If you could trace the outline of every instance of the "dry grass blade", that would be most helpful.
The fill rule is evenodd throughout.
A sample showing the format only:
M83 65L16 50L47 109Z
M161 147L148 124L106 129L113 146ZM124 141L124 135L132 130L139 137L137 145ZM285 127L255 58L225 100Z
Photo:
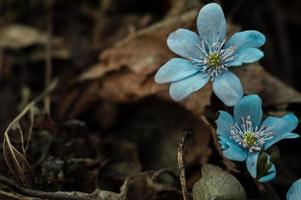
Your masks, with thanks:
M22 130L18 121L14 123L13 123L10 129L7 130L4 135L3 150L4 157L7 164L9 168L14 175L17 179L19 183L25 186L30 186L30 179L31 169L30 165L27 160L25 155L24 144L23 134Z
M20 119L24 116L30 111L31 111L36 103L41 100L53 90L54 90L58 81L54 81L44 92L25 107L21 113L10 123L5 131L4 135L3 148L3 152L6 163L18 182L24 186L28 187L30 186L30 182L31 168L29 163L26 158L25 154L24 141L23 132L21 128L19 123Z

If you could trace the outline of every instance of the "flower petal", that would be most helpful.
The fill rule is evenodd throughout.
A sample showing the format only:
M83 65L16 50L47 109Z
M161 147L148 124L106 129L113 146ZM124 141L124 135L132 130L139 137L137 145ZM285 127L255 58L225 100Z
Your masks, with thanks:
M169 87L169 92L173 100L178 101L180 101L192 93L200 89L209 81L209 77L202 73L198 73L196 74L191 76L187 78L176 82L172 82L170 88Z
M227 30L225 17L222 9L219 4L214 3L210 3L210 4L205 5L200 11L197 18L197 27L201 40L205 40L209 43L207 44L211 44L214 42L221 41L219 42L223 41L226 35L226 30Z
M234 106L234 118L235 122L241 122L242 117L244 119L245 119L249 116L251 121L253 125L253 127L259 126L262 120L263 113L262 110L262 102L261 98L257 95L252 94L254 95L249 95L242 97L240 101Z
M213 90L216 95L224 104L228 106L232 106L236 104L240 99L243 95L243 89L240 81L237 76L232 73L233 72L226 71L219 76L214 79L213 84Z
M219 111L219 115L217 121L216 119L217 129L217 134L220 136L226 137L230 137L230 128L234 123L233 117L228 113L223 111Z
M251 48L258 48L262 46L266 41L266 40L265 36L261 33L257 31L253 30L246 30L248 31L238 32L232 35L230 39L225 43L225 48L228 48L232 46L235 46L237 52L238 52L244 49Z
M225 157L231 160L236 161L245 161L247 157L248 153L247 153L246 149L243 148L237 143L233 140L228 137L219 136L219 141L221 145L222 150L223 148L223 153Z
M257 162L259 154L259 152L255 152L253 153L249 153L246 161L246 165L249 172L252 177L255 178L257 177Z
M301 179L299 179L293 183L289 189L286 195L286 199L289 200L301 200Z
M193 59L199 59L200 57L201 52L199 46L201 43L199 38L197 34L196 33L186 29L181 28L170 34L169 35L167 39L167 44L170 50L171 50L178 55L179 55L186 58Z
M277 134L273 135L273 138L269 140L266 141L264 145L264 148L267 149L273 145L274 144L280 141L280 140L287 139L295 139L300 137L301 136L295 133L284 133L282 134Z
M294 138L298 137L298 135L293 133L291 133L297 126L299 121L297 117L294 114L290 113L288 114L287 114L282 117L269 117L263 121L262 126L268 127L272 132L273 134L273 138L271 139L266 141L265 145L265 149L269 148L271 146L275 143L283 139L287 139Z
M254 48L246 48L248 49L244 49L238 52L235 52L234 56L234 60L227 63L227 65L228 67L233 66L240 66L243 64L247 64L256 62L261 59L264 55L264 54L261 50Z
M158 83L164 83L178 81L182 79L186 78L200 71L200 68L196 66L191 62L187 60L179 58L172 58L160 68L157 72L155 76L155 81Z

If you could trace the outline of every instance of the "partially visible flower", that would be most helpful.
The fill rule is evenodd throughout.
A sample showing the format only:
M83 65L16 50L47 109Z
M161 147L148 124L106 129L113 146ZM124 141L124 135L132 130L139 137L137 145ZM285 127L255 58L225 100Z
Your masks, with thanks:
M292 184L292 185L287 193L286 198L288 200L301 200L301 179L300 179L296 181Z
M228 159L236 161L246 161L247 168L252 177L258 178L261 183L273 179L276 174L276 170L274 164L268 169L267 174L262 177L258 177L257 168L257 164L258 158L261 152L267 149L277 142L283 139L288 139L299 138L298 134L291 132L298 126L298 118L293 114L287 114L282 117L273 117L271 116L263 120L262 101L258 95L249 95L241 98L241 99L234 107L234 112L233 110L234 117L227 112L221 111L217 120L217 133L219 137L221 146L223 150L223 153ZM269 155L265 154L269 157L266 161L271 162Z
M263 57L263 52L259 49L265 42L265 36L257 31L246 31L235 33L227 42L225 39L227 26L223 11L219 5L215 3L211 3L204 6L200 11L197 18L197 24L198 34L189 30L180 28L168 36L167 43L168 47L175 53L184 58L172 58L158 70L155 76L156 83L167 83L171 82L169 92L172 98L176 101L180 101L192 93L200 89L210 80L213 82L213 90L217 97L223 101L226 106L233 106L243 95L243 89L240 81L236 75L229 71L230 67L236 68L245 63L252 63L257 61Z

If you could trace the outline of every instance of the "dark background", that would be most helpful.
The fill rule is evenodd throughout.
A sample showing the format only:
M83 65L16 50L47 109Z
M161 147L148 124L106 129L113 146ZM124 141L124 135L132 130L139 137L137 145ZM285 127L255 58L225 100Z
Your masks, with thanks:
M35 183L37 189L54 191L60 190L92 192L95 187L93 180L97 178L102 189L118 192L125 178L129 176L131 170L143 171L157 169L166 165L174 167L175 152L167 150L171 145L174 149L178 135L169 135L164 133L171 128L178 130L197 129L198 123L195 117L190 112L175 104L163 101L155 97L146 98L141 101L124 104L113 103L100 100L95 102L82 111L74 115L61 115L57 109L58 105L65 103L55 96L53 100L53 112L50 120L46 120L48 124L40 123L35 128L36 133L41 129L47 129L50 133L54 132L54 138L44 162L35 165L35 173L39 175ZM63 49L68 49L68 57L54 55L52 60L53 72L53 77L58 77L66 83L58 92L58 96L62 96L69 91L68 84L77 76L96 64L101 62L99 56L103 51L124 38L133 31L140 30L165 18L177 0L122 0L118 1L102 0L0 0L0 32L6 25L15 24L24 24L47 33L52 32L52 36L60 36L63 40ZM243 30L257 30L261 32L267 37L267 41L263 48L265 56L260 62L264 69L297 90L301 91L301 81L299 73L301 72L301 0L222 0L214 2L221 3L228 21L238 26ZM1 134L12 119L20 112L23 101L28 102L24 96L24 91L29 88L31 93L29 100L44 90L44 74L45 58L36 55L45 51L45 44L34 43L25 47L0 49L0 128ZM290 183L300 174L299 147L300 139L286 143L280 142L279 147L284 157L278 164L280 175L290 177L272 184L279 194L283 198ZM94 175L90 170L72 166L66 160L73 157L98 158L103 161L109 157L119 161L118 166L113 164L104 169L103 175ZM247 173L243 171L238 177L246 188L248 194L256 199L266 199L255 187ZM180 13L199 8L201 4L209 3L214 1L187 0L184 8ZM62 123L73 117L86 123L85 128L75 126L66 128ZM190 188L195 179L194 175L196 171L200 171L200 164L189 166L187 170L190 178ZM221 159L214 149L212 155L208 160L220 166ZM1 155L0 164L0 171L6 175L11 176ZM33 147L38 149L45 145L43 139L33 138ZM84 93L88 83L84 83L74 86L80 93ZM62 170L67 178L61 183L57 176ZM30 161L35 161L38 153L34 151L29 154ZM297 104L289 107L300 114L301 106ZM119 170L119 165L127 165L126 170ZM274 106L265 108L266 111L275 110ZM208 147L215 149L211 140ZM63 145L72 143L70 149ZM78 177L82 172L87 178ZM86 144L87 134L89 139L90 143ZM141 163L135 163L138 156ZM239 165L239 169L244 169L243 165ZM48 184L49 177L53 177ZM290 165L290 171L286 165ZM259 77L249 77L255 79Z

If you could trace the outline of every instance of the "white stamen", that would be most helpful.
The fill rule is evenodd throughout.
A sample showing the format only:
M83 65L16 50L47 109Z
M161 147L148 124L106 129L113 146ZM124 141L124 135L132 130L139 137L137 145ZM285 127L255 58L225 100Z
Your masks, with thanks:
M192 59L192 60L196 65L200 66L202 71L206 73L210 77L212 82L223 70L228 70L228 66L229 62L234 60L235 46L232 46L228 48L224 49L223 50L224 43L225 45L225 41L224 39L221 43L218 39L210 45L206 40L202 40L201 44L197 45L200 50L200 58L198 59Z
M230 128L230 133L231 137L230 138L234 140L240 145L247 149L248 149L249 152L252 152L261 150L265 142L265 141L269 140L273 138L273 133L269 128L265 126L261 126L259 129L256 125L254 128L251 120L249 115L246 119L242 118L240 124L236 123L232 126Z

